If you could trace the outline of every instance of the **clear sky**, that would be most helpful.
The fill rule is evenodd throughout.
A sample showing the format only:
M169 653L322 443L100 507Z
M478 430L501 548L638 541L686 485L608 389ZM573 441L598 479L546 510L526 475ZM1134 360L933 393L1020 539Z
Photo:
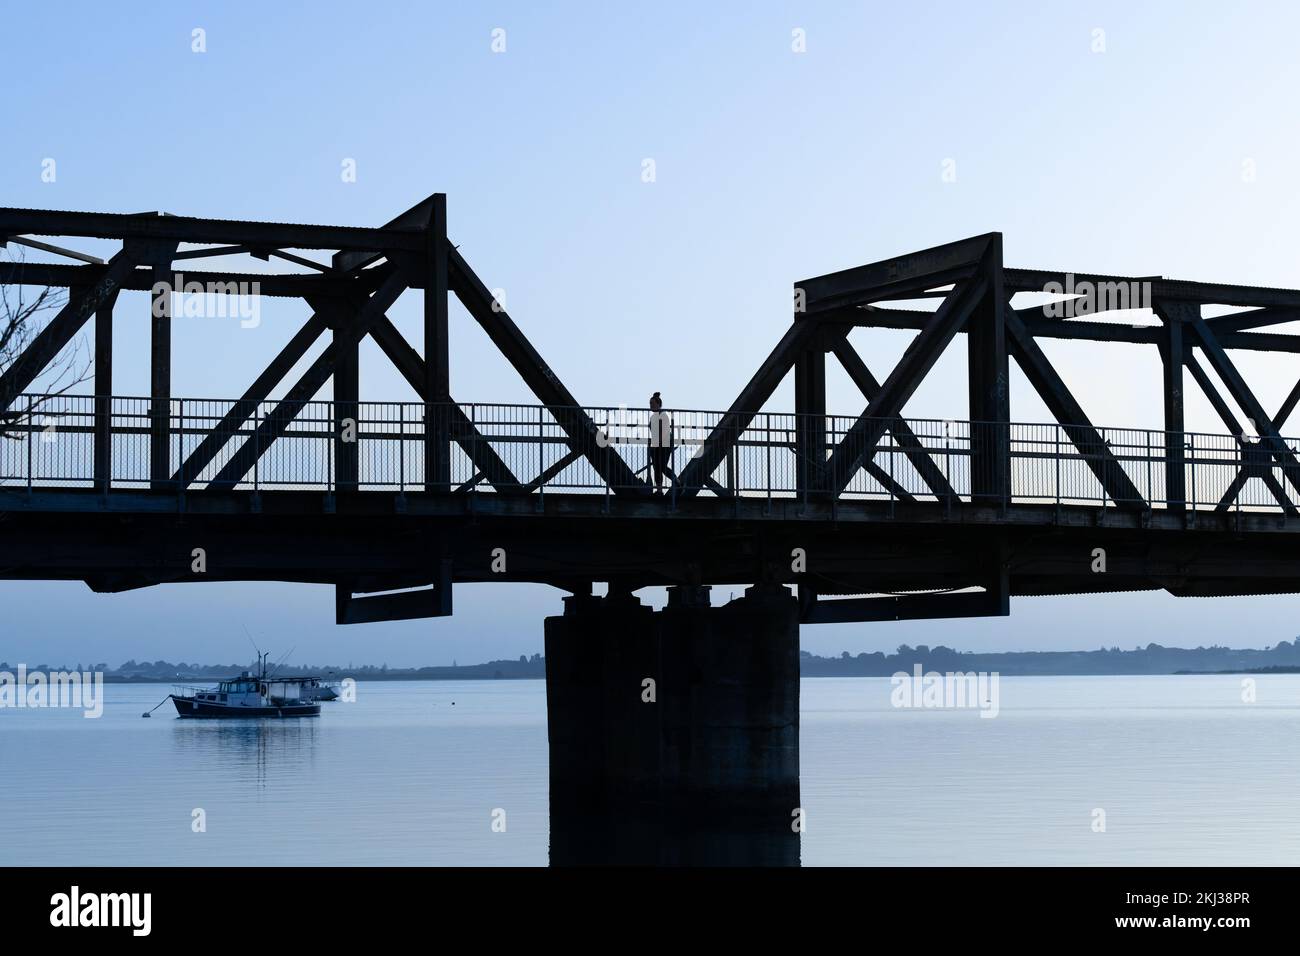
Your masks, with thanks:
M0 167L0 205L377 225L434 191L447 192L452 239L582 403L638 406L657 388L671 407L725 408L790 322L790 286L799 279L979 233L1002 231L1008 265L1300 287L1296 37L1300 10L1289 3L656 3L381 3L21 3L5 9L0 49L9 79ZM78 584L0 583L0 658L38 662L242 659L249 650L241 625L300 662L448 663L539 652L544 614L559 612L560 592L541 587L460 587L454 618L337 629L328 588L282 585L181 585L103 597ZM1010 619L804 627L803 647L821 654L938 642L965 649L1086 648L1149 643L1260 646L1300 633L1298 597L1200 600L1127 595L1014 600ZM307 314L299 304L271 303L256 330L213 319L177 322L173 364L178 395L237 396ZM1159 366L1154 348L1047 342L1044 347L1097 423L1160 427ZM453 309L452 392L460 402L534 400L469 317ZM141 293L119 300L115 392L147 393L147 299ZM906 408L913 416L962 417L965 375L951 355ZM1300 373L1295 357L1241 357L1263 403L1276 407ZM370 345L361 367L363 399L413 397ZM881 378L907 343L901 333L855 333L854 342ZM1013 369L1012 419L1046 420L1048 415ZM830 381L830 410L855 415L862 402L842 375ZM418 296L407 295L392 313L418 343ZM1222 429L1189 387L1189 428ZM793 407L788 383L770 407ZM206 52L193 52L193 30L204 30ZM655 182L642 181L644 160L655 161ZM45 160L55 160L56 181L42 181ZM505 52L492 51L495 29L504 30Z

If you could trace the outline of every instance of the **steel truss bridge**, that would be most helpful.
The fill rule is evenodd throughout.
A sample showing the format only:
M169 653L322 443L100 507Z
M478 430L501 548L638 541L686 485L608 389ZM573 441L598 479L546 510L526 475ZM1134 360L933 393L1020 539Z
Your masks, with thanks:
M278 580L333 584L340 624L448 615L456 582L539 581L582 595L602 581L617 593L652 585L796 584L805 623L1007 614L1010 596L1161 589L1183 596L1296 592L1300 584L1300 443L1281 434L1300 397L1300 381L1273 415L1261 404L1228 353L1238 351L1300 352L1300 337L1272 328L1300 319L1300 291L1005 268L996 232L796 283L794 322L726 411L670 410L675 430L665 496L652 494L646 412L579 404L448 238L445 196L437 193L378 229L139 215L0 209L0 241L41 250L59 262L2 262L0 283L68 289L67 302L0 371L0 577L83 580L99 592L199 580ZM183 398L172 377L170 289L193 282L304 300L311 315L237 399ZM1042 351L1042 339L1078 339L1155 347L1162 361L1163 430L1095 425ZM535 405L461 404L452 397L447 327L450 298L455 295L538 399ZM1012 295L1083 282L1148 288L1157 324L1134 326L1010 306ZM131 398L113 393L114 306L123 289L151 292L150 394ZM904 416L907 401L958 335L965 335L969 406L960 418L927 421ZM33 383L88 324L94 324L94 377L86 395L34 393ZM360 401L358 349L369 336L422 400L413 403ZM912 330L916 338L881 380L846 337L857 325ZM1006 384L1014 360L1056 421L1013 422ZM860 413L835 415L826 408L827 356L839 362L864 396ZM404 290L423 291L423 349L408 343L386 314ZM1224 422L1219 435L1184 429L1183 387L1190 376ZM286 263L278 273L194 270L182 263L245 258ZM85 236L121 243L107 262L68 246ZM777 385L794 374L795 410L764 411ZM319 339L325 348L291 379ZM1208 305L1235 309L1209 317Z

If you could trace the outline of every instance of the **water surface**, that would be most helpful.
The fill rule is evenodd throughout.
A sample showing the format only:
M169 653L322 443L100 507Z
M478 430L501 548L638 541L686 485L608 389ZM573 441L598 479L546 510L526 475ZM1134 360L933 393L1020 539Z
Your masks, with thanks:
M356 703L326 703L318 720L207 721L175 720L169 704L146 721L139 716L168 692L161 684L107 685L103 718L90 721L74 710L0 710L0 864L224 864L545 865L549 856L545 687L542 681L362 682ZM999 717L986 720L976 712L892 708L888 678L804 679L802 693L802 799L807 825L801 850L804 865L943 864L1295 864L1300 851L1300 675L1257 676L1257 702L1243 703L1240 676L1002 678ZM207 832L193 832L194 810L203 809ZM494 811L504 811L505 832L492 831ZM1105 832L1093 831L1096 809L1105 811Z

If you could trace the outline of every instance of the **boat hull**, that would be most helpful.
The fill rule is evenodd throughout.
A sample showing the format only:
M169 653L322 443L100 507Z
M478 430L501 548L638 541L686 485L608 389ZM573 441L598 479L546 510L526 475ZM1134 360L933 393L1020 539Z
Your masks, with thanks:
M320 704L313 702L263 706L233 706L199 700L174 694L170 696L180 717L185 718L258 718L262 717L275 718L310 717L320 715Z

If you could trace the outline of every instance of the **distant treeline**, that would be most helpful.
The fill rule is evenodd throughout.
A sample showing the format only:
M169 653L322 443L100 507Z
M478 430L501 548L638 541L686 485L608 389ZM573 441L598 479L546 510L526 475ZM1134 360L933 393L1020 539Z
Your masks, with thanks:
M1127 651L1114 647L1085 651L1047 651L986 653L962 652L943 646L900 646L893 654L844 652L838 657L821 657L802 651L799 658L802 677L889 676L901 671L910 673L918 663L924 671L992 671L1006 676L1055 675L1101 675L1250 672L1283 673L1300 671L1300 639L1260 650L1215 646L1190 649L1166 647L1154 643ZM352 678L360 681L478 679L536 679L545 677L545 660L539 653L514 659L467 665L391 668L386 665L282 665L274 670L278 677L316 676L328 679ZM114 669L103 663L74 669L100 671L108 682L181 682L218 680L256 669L254 664L209 665L131 660ZM73 670L70 666L57 667L41 664L27 670ZM13 671L16 665L0 662L0 671Z
M839 658L824 658L801 652L801 675L813 677L852 676L888 676L900 671L911 672L917 663L926 671L953 672L986 671L1008 676L1089 675L1128 675L1269 670L1283 673L1289 668L1300 669L1300 638L1297 643L1282 641L1273 647L1262 649L1235 649L1221 646L1199 647L1192 649L1168 647L1153 643L1127 651L1114 647L1085 651L1054 651L986 653L962 652L943 646L900 646L894 654L862 653L854 656L845 651Z
M546 666L540 653L530 657L523 655L518 658L470 665L434 666L415 668L390 668L386 665L282 665L270 668L276 677L319 677L326 680L338 680L346 677L361 681L455 679L499 679L544 678ZM103 672L106 683L145 682L169 683L208 682L234 677L244 671L256 672L257 663L215 665L207 664L174 663L163 660L153 662L129 660L116 669L102 662L84 669L79 663L75 669ZM41 664L34 667L28 664L28 671L74 670L71 666L57 667ZM9 664L0 663L0 670L14 670Z

